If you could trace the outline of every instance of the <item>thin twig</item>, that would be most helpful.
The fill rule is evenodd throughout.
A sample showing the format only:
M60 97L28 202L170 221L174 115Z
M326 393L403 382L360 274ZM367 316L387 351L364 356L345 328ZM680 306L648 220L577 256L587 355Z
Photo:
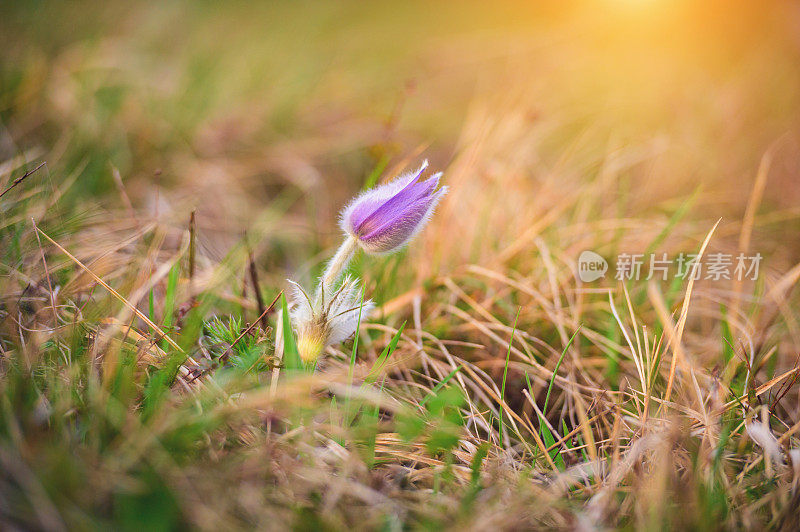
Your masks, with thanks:
M189 226L190 237L189 248L189 279L191 280L194 278L196 261L195 262L196 246L196 219L195 221L196 210L192 210L190 215Z
M24 180L44 166L46 165L46 161L41 163L34 169L27 172L23 175L14 180L14 182L0 194L1 199L5 194L18 185Z
M249 256L249 273L253 288L258 309L261 314L260 318L261 322L262 328L266 330L268 326L268 323L266 319L266 311L264 311L264 304L262 296L253 254L252 251L248 250Z
M266 316L273 308L283 293L282 289L266 309L262 313L257 320L256 320L241 333L219 358L221 362L227 361L233 349L243 337L249 334L262 319L266 321ZM206 369L193 378L189 382L190 384L202 376L210 370Z
M221 358L229 356L230 352L241 339L252 331L255 327L258 322L266 323L266 316L274 307L280 297L283 293L282 289L276 296L267 308L264 310L256 321L245 329L234 341L223 354ZM265 332L268 328L264 328Z

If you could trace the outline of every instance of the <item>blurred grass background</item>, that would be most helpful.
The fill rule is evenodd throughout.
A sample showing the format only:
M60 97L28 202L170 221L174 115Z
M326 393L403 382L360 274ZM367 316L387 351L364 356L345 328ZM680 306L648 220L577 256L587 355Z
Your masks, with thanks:
M706 184L702 207L710 217L742 212L759 159L770 145L780 143L765 199L778 209L797 206L797 113L800 84L798 69L798 11L793 2L598 0L576 2L421 3L295 2L239 3L182 2L110 4L95 2L16 2L5 6L0 41L4 50L0 78L1 155L5 158L34 146L58 148L48 167L66 175L78 169L78 184L67 194L74 201L98 200L114 189L109 165L117 167L131 196L153 200L154 181L205 209L217 190L234 188L256 204L243 209L233 198L221 202L219 211L198 217L221 231L238 231L253 220L246 215L286 185L302 189L307 210L299 228L303 240L327 233L329 246L336 208L373 173L403 158L427 156L442 168L492 128L478 114L514 119L529 136L493 130L494 142L506 144L502 159L520 159L533 152L538 164L552 169L569 153L578 153L596 168L579 168L578 183L594 180L598 158L624 145L659 154L650 169L632 169L630 188L636 191L630 207L647 213ZM468 135L466 125L470 119L480 121Z
M797 502L797 475L773 473L730 407L716 417L717 395L727 401L795 367L800 337L793 292L800 255L800 6L790 1L599 0L523 2L91 2L14 2L0 6L0 152L2 188L43 159L48 165L5 200L3 350L24 353L36 346L56 360L45 384L6 380L3 436L10 440L18 417L24 438L0 453L7 466L18 450L53 502L30 485L7 484L42 504L38 518L18 523L138 526L149 515L153 526L308 527L419 526L573 527L590 523L642 528L793 526L785 510ZM255 409L202 416L176 391L153 422L139 363L102 373L99 396L78 394L92 348L80 334L68 341L44 338L50 291L37 292L38 301L18 303L52 276L63 304L84 305L74 327L97 333L121 308L45 241L49 273L39 263L40 243L27 225L30 217L127 297L154 276L154 302L138 304L161 325L174 323L172 311L189 301L185 271L157 277L151 272L181 257L189 213L196 210L200 286L214 297L201 308L210 314L244 314L231 331L209 334L224 344L256 314L243 258L233 260L246 230L267 303L290 277L308 282L341 239L335 220L340 206L361 188L416 164L424 157L452 190L425 232L401 256L359 260L355 268L384 312L360 345L363 360L373 361L405 321L408 325L397 350L406 363L380 389L414 405L436 396L420 420L449 420L453 405L460 407L469 431L452 455L399 446L395 436L417 422L403 417L388 429L375 417L345 430L334 408L301 384L279 391L278 406L260 396ZM663 420L637 424L643 393L623 394L638 380L634 359L602 290L582 292L574 279L574 260L584 248L611 258L622 251L694 252L719 217L723 218L708 251L763 253L763 277L751 287L698 283L684 341L698 376L679 375L681 419L664 437L675 453L654 446L640 473L622 473L614 497L603 498L611 475L587 477L591 430L560 444L560 478L521 430L503 436L496 418L515 412L545 426L524 399L527 390L542 406L555 365L564 360L546 416L557 439L588 426L588 410L598 447L614 467ZM663 336L666 321L646 283L633 284L624 323ZM784 447L796 449L797 386L782 404L769 402L768 427L785 435ZM124 406L107 419L40 426L42 396L65 416L106 414L106 391ZM383 459L358 460L331 442L377 431ZM458 364L476 372L456 377L468 403L431 393ZM468 470L485 442L491 491L479 492ZM318 378L341 384L349 343ZM681 285L659 286L669 312L679 313ZM660 398L669 367L655 370L653 393ZM263 417L287 424L279 437L264 428ZM623 288L608 281L597 286L614 288L617 308L624 306ZM239 365L263 347L255 341L240 352ZM217 496L221 482L238 490L231 497ZM762 415L750 396L746 419ZM758 367L736 362L739 347ZM463 468L448 480L449 459ZM567 340L581 324L583 332L572 347ZM229 268L222 281L205 272ZM509 394L499 397L506 367ZM159 437L153 446L138 422ZM154 463L133 460L149 450ZM358 494L338 504L342 490ZM761 195L758 168L767 176ZM511 326L521 305L516 337Z
M344 166L351 181L370 172L380 151L406 154L424 142L443 164L455 156L462 127L471 107L493 98L491 106L531 106L531 128L554 128L547 140L560 146L586 135L625 142L665 136L674 146L674 155L699 173L686 180L743 183L768 145L796 129L798 34L798 10L792 2L665 2L657 0L594 0L570 3L552 2L445 3L269 2L263 4L192 2L105 4L97 2L17 2L4 6L1 116L6 129L3 142L5 157L30 144L63 142L67 169L88 158L81 190L91 194L111 189L107 166L110 160L128 180L151 182L154 169L163 168L174 185L188 178L179 157L243 159L264 157L293 142L298 150L318 150L311 164L325 170L323 185L334 190L344 175L330 175L331 167ZM251 182L276 169L251 166ZM798 197L775 193L787 204ZM554 159L558 154L544 147L539 150Z

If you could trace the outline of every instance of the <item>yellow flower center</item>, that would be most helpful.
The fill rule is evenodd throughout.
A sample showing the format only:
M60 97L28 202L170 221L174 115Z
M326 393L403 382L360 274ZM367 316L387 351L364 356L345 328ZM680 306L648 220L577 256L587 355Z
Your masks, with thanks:
M324 335L315 327L303 329L298 336L297 348L300 358L306 363L314 362L322 353L325 347Z

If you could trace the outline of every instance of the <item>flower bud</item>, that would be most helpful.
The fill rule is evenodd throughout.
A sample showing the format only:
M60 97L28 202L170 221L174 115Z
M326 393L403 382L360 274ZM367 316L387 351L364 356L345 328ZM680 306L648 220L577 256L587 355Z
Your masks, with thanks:
M400 177L389 183L367 190L353 200L342 212L340 223L342 229L360 245L367 253L382 254L393 252L404 245L423 228L432 214L436 205L447 191L447 186L436 190L441 174L436 174L424 181L419 181L419 177L428 164L426 160L418 170Z

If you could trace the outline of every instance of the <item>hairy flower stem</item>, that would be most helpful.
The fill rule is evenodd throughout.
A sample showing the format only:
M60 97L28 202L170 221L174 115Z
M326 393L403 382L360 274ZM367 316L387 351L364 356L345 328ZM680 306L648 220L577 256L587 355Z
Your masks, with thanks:
M328 264L326 269L320 281L320 285L317 289L316 299L320 301L324 288L327 293L332 293L333 288L339 280L344 272L358 247L357 239L349 235L339 248L334 256Z

